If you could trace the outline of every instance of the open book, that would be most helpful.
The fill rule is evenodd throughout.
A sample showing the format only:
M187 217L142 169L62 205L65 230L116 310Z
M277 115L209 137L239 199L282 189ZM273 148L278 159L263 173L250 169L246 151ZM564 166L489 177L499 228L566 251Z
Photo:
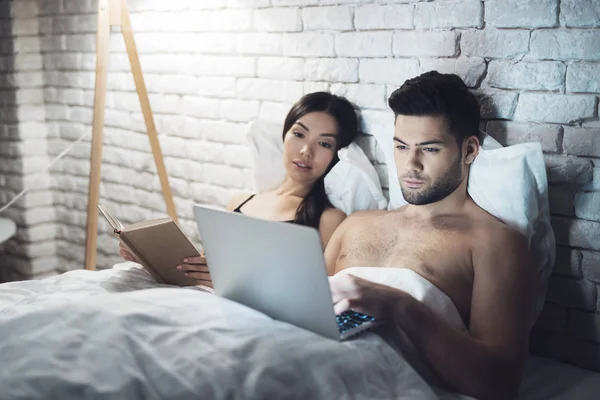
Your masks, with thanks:
M109 213L104 206L99 205L98 209L113 229L113 234L159 283L164 283L181 286L187 286L198 285L195 280L184 275L182 271L177 270L177 266L181 264L186 257L192 257L200 255L195 247L171 218L163 218L139 222L131 225L125 226L115 217Z

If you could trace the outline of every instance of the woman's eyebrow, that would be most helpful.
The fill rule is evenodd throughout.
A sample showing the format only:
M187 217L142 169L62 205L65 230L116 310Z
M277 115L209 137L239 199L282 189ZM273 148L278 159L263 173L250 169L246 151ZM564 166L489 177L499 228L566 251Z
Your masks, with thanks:
M326 137L331 137L336 139L336 140L338 139L338 135L336 134L328 133L324 133L319 136Z
M320 134L320 136L325 137L332 137L336 139L337 141L338 137L338 134L328 133L322 133L324 134ZM310 132L310 130L306 125L299 121L296 121L295 125L296 124L300 126L305 130L308 132Z
M309 128L306 125L299 121L295 121L297 122L295 124L299 125L308 132L310 132Z

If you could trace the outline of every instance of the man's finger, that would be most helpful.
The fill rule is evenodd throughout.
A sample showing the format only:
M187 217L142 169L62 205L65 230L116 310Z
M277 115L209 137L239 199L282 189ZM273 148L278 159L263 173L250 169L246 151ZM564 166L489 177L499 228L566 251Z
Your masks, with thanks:
M351 298L356 297L356 285L354 285L353 277L345 276L346 274L343 275L329 278L330 286L333 302L336 303L340 301L344 298Z
M345 291L339 289L333 285L331 286L331 290L332 300L334 304L336 304L341 301L345 298L347 297L347 295Z
M336 303L334 307L334 311L336 315L338 315L350 309L350 301L347 299L342 299L342 300Z

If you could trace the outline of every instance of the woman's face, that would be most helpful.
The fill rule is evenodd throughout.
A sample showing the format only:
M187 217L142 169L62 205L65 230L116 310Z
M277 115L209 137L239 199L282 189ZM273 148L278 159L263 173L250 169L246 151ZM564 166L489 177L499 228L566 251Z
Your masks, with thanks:
M338 129L336 121L332 116L324 112L311 112L299 118L285 135L283 153L284 166L289 177L298 182L312 183L324 174L337 151Z

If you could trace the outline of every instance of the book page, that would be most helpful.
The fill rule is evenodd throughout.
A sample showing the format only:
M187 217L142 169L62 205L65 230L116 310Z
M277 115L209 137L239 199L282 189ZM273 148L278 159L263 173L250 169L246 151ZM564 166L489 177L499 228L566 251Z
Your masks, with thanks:
M162 218L144 221L137 222L128 226L124 228L124 230L131 231L138 229L145 228L170 222L173 220L169 217L165 217L167 218Z
M97 206L100 212L108 222L114 230L122 231L124 228L123 224L115 217L111 214L108 211L104 206L100 205Z

